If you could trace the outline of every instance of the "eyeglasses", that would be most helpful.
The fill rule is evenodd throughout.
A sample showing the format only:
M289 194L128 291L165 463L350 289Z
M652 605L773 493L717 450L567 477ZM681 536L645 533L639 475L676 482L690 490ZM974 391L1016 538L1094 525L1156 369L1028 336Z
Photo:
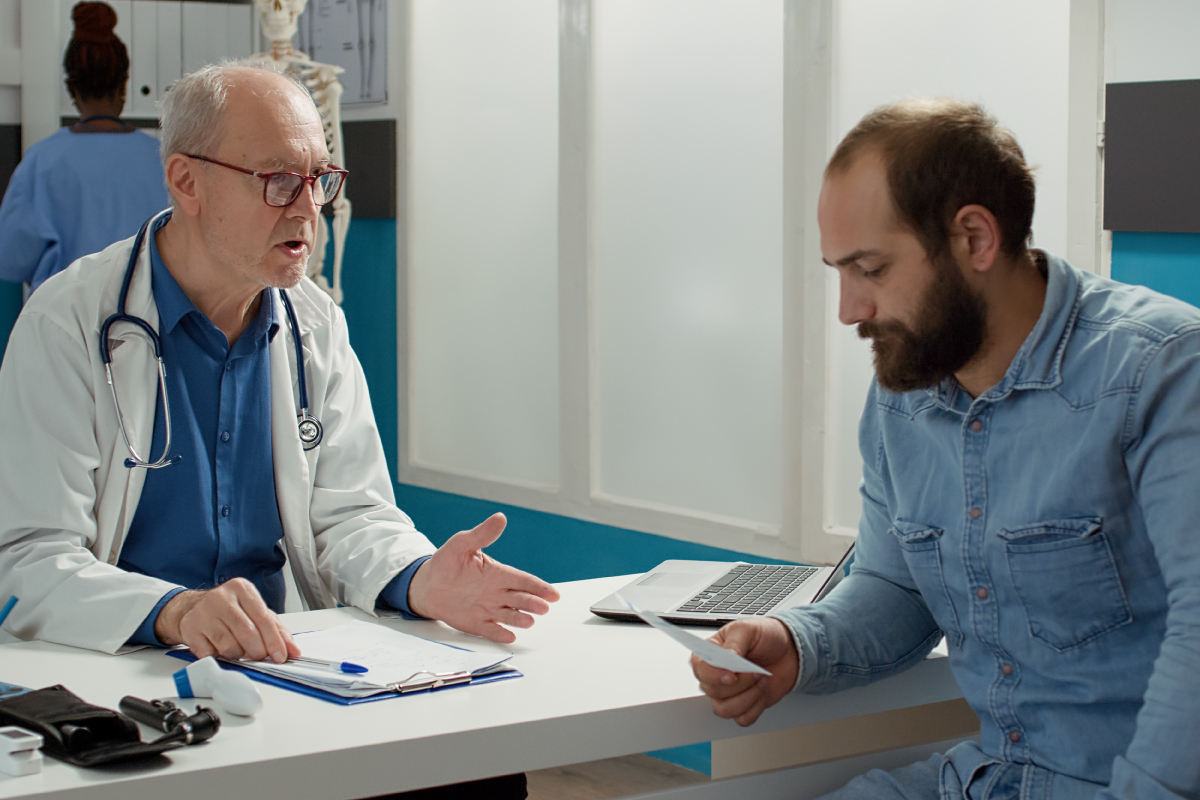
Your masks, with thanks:
M249 170L199 155L183 154L188 157L228 168L264 180L264 200L267 205L273 207L286 207L295 201L305 184L311 184L314 202L319 206L327 205L335 200L349 174L347 170L339 169L331 169L317 175L307 176L291 172L259 172Z

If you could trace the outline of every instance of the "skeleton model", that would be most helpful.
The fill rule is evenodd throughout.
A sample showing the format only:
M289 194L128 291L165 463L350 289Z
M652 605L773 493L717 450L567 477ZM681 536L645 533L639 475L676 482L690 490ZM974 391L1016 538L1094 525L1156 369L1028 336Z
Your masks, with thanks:
M255 0L264 37L271 40L271 50L250 56L261 60L285 63L288 72L297 76L311 92L322 120L327 145L333 164L344 166L342 132L340 121L340 99L344 89L337 76L344 71L341 67L312 61L306 54L292 48L291 40L297 29L297 19L304 10L308 0ZM307 274L338 303L342 303L341 274L346 236L351 218L351 205L343 191L332 204L333 215L332 232L334 247L333 282L330 286L323 274L324 256L329 234L324 215L319 217L313 251L308 263Z

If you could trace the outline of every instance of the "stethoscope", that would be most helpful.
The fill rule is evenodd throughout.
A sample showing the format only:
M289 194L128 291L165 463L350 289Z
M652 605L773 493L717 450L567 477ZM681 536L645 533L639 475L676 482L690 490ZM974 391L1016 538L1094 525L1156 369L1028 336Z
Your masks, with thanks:
M146 220L135 239L119 295L117 312L109 317L100 328L101 353L116 412L121 435L132 458L125 458L124 465L128 468L158 469L182 461L182 456L170 456L172 429L161 342L157 333L146 320L126 313L126 301L134 270L148 230L154 221L164 215L170 219L170 210ZM112 325L119 322L127 322L140 327L148 336L153 347L159 373L159 389L162 396L165 419L165 439L163 453L157 461L151 462L142 459L133 446L127 434L111 370L111 351L109 341L109 331ZM285 307L295 346L299 392L298 425L299 437L304 450L310 450L319 445L323 437L323 428L320 422L309 413L305 369L298 320L287 292L279 288L279 294Z

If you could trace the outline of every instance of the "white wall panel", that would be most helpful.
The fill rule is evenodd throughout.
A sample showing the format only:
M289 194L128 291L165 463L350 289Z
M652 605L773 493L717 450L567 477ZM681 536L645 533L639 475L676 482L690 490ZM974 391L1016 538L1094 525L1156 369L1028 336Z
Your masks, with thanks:
M1069 0L989 0L967 3L956 0L911 0L901 4L888 0L842 0L838 5L835 59L837 74L835 143L867 112L881 104L910 96L950 96L980 102L1016 135L1036 173L1038 195L1034 223L1034 244L1062 254L1067 243L1067 145ZM828 523L838 527L857 528L859 504L857 488L862 473L857 444L857 424L871 377L870 347L836 319L836 278L830 269L828 350L829 362L827 466L833 479L827 490Z
M759 523L766 529L777 529L781 519L781 372L783 7L781 0L606 0L595 4L594 328L596 355L597 490L603 495Z
M412 5L409 153L409 454L413 465L546 487L558 484L559 447L557 309L558 11L556 0L417 0Z
M1200 49L1197 45L1197 35L1200 30L1200 4L1194 0L1105 0L1106 70L1106 82L1129 82L1200 79Z

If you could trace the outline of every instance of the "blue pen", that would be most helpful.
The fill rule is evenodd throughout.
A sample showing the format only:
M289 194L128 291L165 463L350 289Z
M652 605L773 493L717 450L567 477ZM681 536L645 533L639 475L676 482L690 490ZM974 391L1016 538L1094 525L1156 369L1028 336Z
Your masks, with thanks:
M0 624L1 626L17 602L18 599L15 595L10 597L1 610L0 608Z
M355 674L362 674L370 671L366 667L348 662L342 662L299 656L295 657L290 657L286 660L291 663L296 663L326 667L332 671Z

